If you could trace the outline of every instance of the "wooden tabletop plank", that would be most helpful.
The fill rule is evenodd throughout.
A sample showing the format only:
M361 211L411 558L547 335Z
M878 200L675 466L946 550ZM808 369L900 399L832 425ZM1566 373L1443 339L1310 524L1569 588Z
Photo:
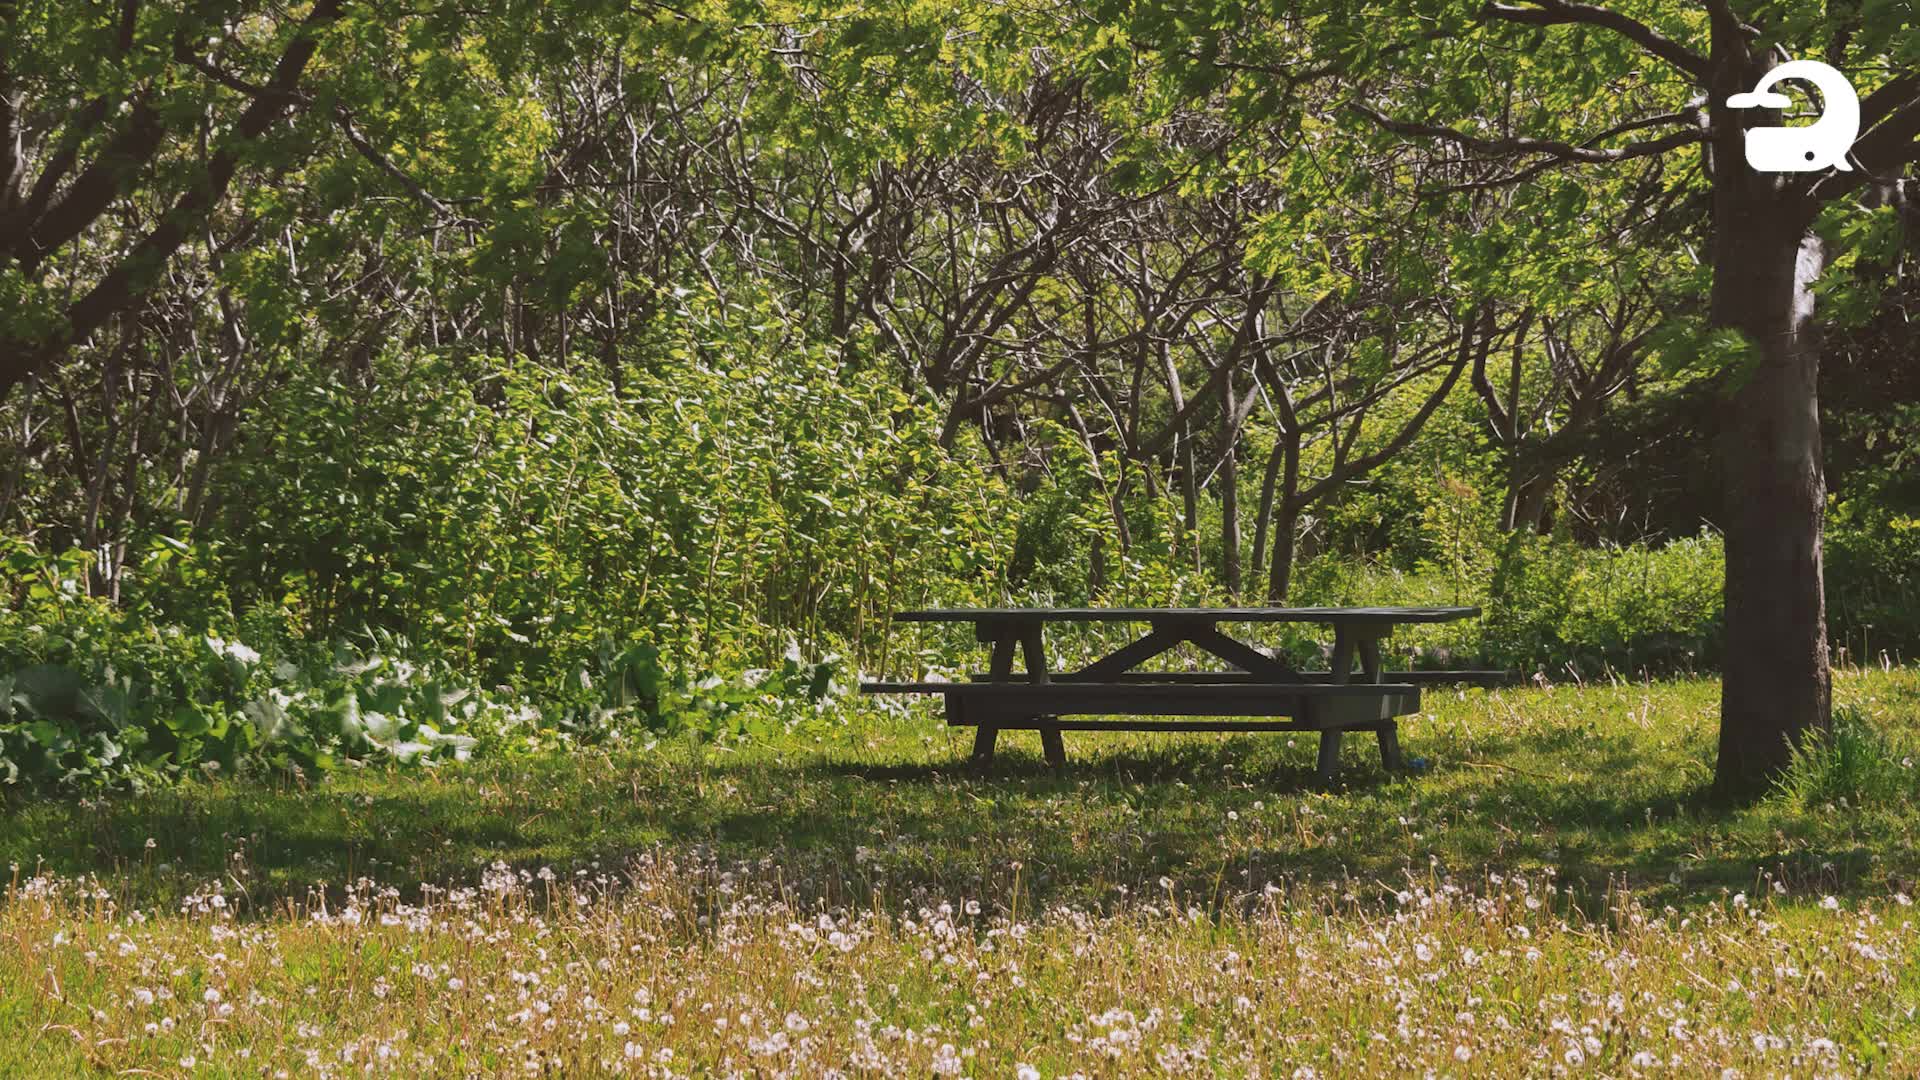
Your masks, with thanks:
M1193 608L1115 608L960 608L905 611L894 615L895 621L973 623L1020 622L1156 622L1184 619L1218 622L1394 623L1398 624L1450 622L1480 615L1478 607L1313 607L1291 608L1247 607Z

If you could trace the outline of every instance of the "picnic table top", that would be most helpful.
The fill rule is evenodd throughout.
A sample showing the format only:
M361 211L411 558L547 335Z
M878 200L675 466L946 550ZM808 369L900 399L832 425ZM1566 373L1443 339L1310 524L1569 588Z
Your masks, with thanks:
M1229 622L1399 623L1434 623L1454 621L1480 615L1478 607L1310 607L1290 608L1258 607L1172 608L1115 607L1111 608L959 608L906 611L895 614L893 619L904 622L1153 622L1175 619Z

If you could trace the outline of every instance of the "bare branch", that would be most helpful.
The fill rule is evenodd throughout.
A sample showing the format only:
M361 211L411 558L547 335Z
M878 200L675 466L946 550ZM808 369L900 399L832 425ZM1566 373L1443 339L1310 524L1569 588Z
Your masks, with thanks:
M13 240L14 254L25 272L32 275L45 260L95 222L122 191L131 177L148 163L163 141L164 131L158 115L143 95L132 102L126 126L109 140L96 159L78 174L57 201L43 210L36 204L45 184L36 186L36 199L27 205L25 227Z
M1298 501L1303 505L1319 500L1354 477L1363 475L1400 452L1416 435L1448 396L1475 354L1475 323L1486 323L1479 335L1479 351L1483 355L1491 342L1493 315L1490 306L1471 314L1462 327L1457 355L1442 380L1417 411L1387 443L1372 453L1357 458L1340 460L1326 476L1298 494Z
M1892 175L1907 166L1920 161L1920 97L1915 97L1883 120L1854 143L1850 156L1859 167L1847 172L1830 172L1815 182L1808 191L1815 200L1828 200L1841 197L1868 183L1890 184Z
M368 142L354 124L350 113L342 106L335 106L335 121L355 150L401 185L411 196L434 212L447 225L479 224L475 220L461 216L449 205L435 196Z
M1915 141L1920 139L1920 92L1869 130L1855 144L1854 155L1869 173L1891 172L1903 164L1913 161L1916 150Z
M1349 106L1383 129L1404 135L1437 138L1476 152L1491 155L1541 155L1566 163L1612 163L1657 155L1679 147L1704 141L1708 135L1697 128L1672 133L1661 137L1612 148L1577 145L1561 141L1523 137L1488 139L1447 127L1393 119L1357 101Z
M20 89L5 54L0 54L0 223L4 223L19 200L25 168L21 113L25 103L25 92ZM17 17L17 0L0 0L0 27L10 30Z
M177 61L202 73L220 85L248 97L258 98L273 93L268 88L251 83L216 65L210 59L201 57L195 53L186 39L176 40L175 57Z
M1561 159L1545 157L1525 167L1488 178L1425 188L1421 194L1456 193L1488 189L1521 183L1564 163ZM1704 132L1706 122L1701 109L1691 108L1687 110L1668 113L1627 121L1595 135L1582 143L1582 147L1591 147L1624 133L1676 123L1692 123Z
M1269 298L1277 282L1270 278L1256 284L1250 291L1245 315L1235 333L1226 358L1210 371L1199 392L1185 402L1154 436L1142 441L1138 449L1142 458L1157 453L1187 427L1193 417L1213 396L1217 395L1228 378L1240 366L1240 358L1246 348L1257 321L1257 314Z

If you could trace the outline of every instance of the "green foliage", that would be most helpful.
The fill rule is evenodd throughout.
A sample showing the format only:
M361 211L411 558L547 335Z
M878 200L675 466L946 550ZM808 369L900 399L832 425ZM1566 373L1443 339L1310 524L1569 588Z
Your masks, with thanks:
M808 718L824 715L845 687L837 684L838 660L804 661L795 649L772 669L751 669L731 675L667 670L655 646L643 642L618 650L611 641L602 641L589 663L580 665L550 705L562 730L587 732L640 730L655 735L766 739Z
M345 650L330 658L269 634L255 643L149 622L148 613L117 609L68 589L0 614L0 784L69 787L140 787L197 773L275 771L317 775L340 761L392 760L411 765L465 757L477 743L476 731L502 739L540 715L523 704L480 691L441 668ZM249 628L261 632L267 625L253 618Z
M1877 722L1866 710L1852 705L1836 706L1829 730L1813 734L1795 748L1789 769L1776 783L1776 796L1804 810L1817 810L1838 804L1863 807L1908 804L1920 793L1920 775L1914 768L1911 748L1898 741L1887 727Z
M0 787L139 788L195 775L281 773L315 778L342 763L427 767L481 753L497 756L680 732L712 737L770 734L807 708L823 708L835 691L833 662L807 663L791 656L776 668L727 678L701 672L664 672L653 646L643 643L618 650L605 641L595 652L595 667L583 667L538 705L505 685L489 690L438 658L423 658L404 636L378 629L330 648L299 640L271 615L253 614L225 635L154 622L152 609L119 607L86 596L80 581L87 561L71 554L37 560L19 550L8 557L9 569L27 571L26 599L0 611Z
M563 376L533 363L411 355L381 359L367 388L326 372L296 376L267 406L278 428L271 439L237 454L222 483L249 494L216 529L232 580L253 586L247 601L284 605L309 636L323 638L374 626L407 633L425 653L460 665L485 682L547 681L585 660L602 638L651 643L669 668L737 669L779 652L790 635L808 654L877 648L890 611L937 597L951 601L993 594L1010 538L994 507L1002 488L940 450L928 414L870 367L851 367L826 348L785 346L749 317L681 324L651 361L623 369L618 384L588 372Z
M1724 553L1718 536L1705 533L1663 544L1589 548L1566 541L1522 535L1510 538L1495 565L1488 589L1487 617L1483 628L1489 659L1504 666L1574 670L1592 675L1608 667L1625 673L1691 671L1715 664L1723 612L1721 589L1724 573Z
M1081 442L1056 424L1038 424L1033 440L1049 465L1046 471L1032 475L1033 490L1021 494L1005 571L1008 590L1040 602L1067 606L1090 603L1099 584L1091 564L1107 555L1095 546L1112 542L1106 536L1112 529L1101 465L1093 461Z
M1722 616L1723 551L1718 537L1708 533L1663 544L1590 548L1562 539L1515 533L1494 549L1466 548L1454 559L1430 562L1411 571L1352 557L1325 557L1304 563L1296 576L1296 601L1305 604L1409 605L1462 604L1481 606L1483 617L1468 622L1402 629L1390 645L1417 667L1499 667L1527 675L1540 672L1552 678L1598 676L1609 670L1627 674L1689 672L1709 667L1715 660ZM1297 651L1320 643L1311 633L1295 633L1288 644Z
M1854 482L1845 496L1834 501L1829 512L1824 550L1829 616L1829 637L1832 645L1859 663L1880 664L1883 658L1912 659L1920 655L1920 513L1914 513L1909 462L1897 453L1885 469L1871 471Z

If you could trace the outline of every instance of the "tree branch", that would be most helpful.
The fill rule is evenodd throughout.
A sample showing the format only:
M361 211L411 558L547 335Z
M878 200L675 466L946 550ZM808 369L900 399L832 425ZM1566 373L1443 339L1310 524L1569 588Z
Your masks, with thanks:
M1187 427L1191 420L1221 389L1230 374L1240 366L1240 357L1245 350L1257 321L1257 314L1269 299L1277 283L1276 279L1268 278L1255 284L1249 295L1246 312L1229 345L1228 352L1221 364L1210 371L1199 392L1189 398L1154 436L1141 442L1138 452L1143 459L1159 452Z
M17 82L5 53L0 53L0 223L6 223L18 201L25 169L21 111L25 102L25 92L17 88ZM0 28L10 32L17 18L17 0L0 0Z
M1485 15L1506 21L1535 25L1581 24L1609 29L1629 39L1688 75L1698 84L1705 85L1709 77L1709 60L1635 19L1601 6L1567 0L1536 0L1533 6L1518 6L1490 1L1484 9Z
M1612 163L1660 154L1672 149L1706 140L1706 133L1695 128L1615 148L1600 148L1552 140L1519 137L1488 139L1447 127L1393 119L1363 104L1354 102L1349 107L1383 129L1403 135L1437 138L1474 151L1491 155L1542 155L1568 163Z
M1491 343L1494 317L1491 306L1487 305L1469 315L1462 328L1459 350L1440 385L1431 393L1416 413L1389 442L1372 453L1337 463L1330 473L1297 495L1297 502L1303 506L1313 503L1354 477L1363 475L1400 452L1416 436L1440 405L1449 395L1474 356L1475 323L1485 322L1480 334L1479 350L1482 357Z
M396 181L414 198L438 215L444 223L454 225L479 224L474 220L462 216L446 203L435 196L367 141L354 124L350 114L343 106L335 106L335 120L349 142L362 156Z
M1526 181L1565 162L1551 157L1543 157L1538 161L1523 168L1489 178L1428 187L1422 190L1422 194L1441 194L1466 192L1508 186ZM1624 122L1597 134L1581 143L1581 147L1592 147L1601 142L1625 133L1675 123L1692 122L1704 134L1705 122L1703 110L1691 109L1651 116Z
M237 172L247 144L264 136L282 118L308 64L318 50L318 30L339 17L344 0L317 0L277 62L268 94L255 98L238 120L229 139L211 158L203 175L175 200L156 226L142 238L85 295L68 307L65 328L53 338L36 342L0 342L0 401L18 383L48 367L70 343L82 340L147 293L174 254L224 198Z
M1850 155L1858 164L1858 168L1847 172L1833 171L1820 178L1808 191L1815 200L1828 200L1840 197L1870 182L1889 183L1892 175L1907 166L1920 161L1920 97L1915 97L1883 120L1855 142Z
M1920 139L1920 93L1916 95L1869 130L1855 143L1854 154L1869 173L1890 172L1913 160L1915 139Z
M1862 130L1870 130L1901 106L1920 97L1920 71L1897 77L1884 84L1861 100L1860 107Z
M175 42L175 60L200 72L220 85L250 98L264 97L274 92L265 87L250 83L195 53L190 43L184 37Z
M126 128L112 137L98 155L73 181L59 200L29 219L10 247L25 273L31 276L47 258L90 226L124 190L129 180L151 159L165 136L159 117L143 96L132 101Z
M1487 372L1486 362L1488 350L1482 349L1475 353L1470 379L1471 385L1486 407L1496 432L1503 436L1510 436L1517 425L1514 421L1513 414L1502 401ZM1515 354L1518 355L1523 334L1516 334ZM1519 381L1517 377L1512 381L1517 388Z
M60 145L43 166L30 194L20 197L25 188L27 156L21 142L26 120L16 112L24 107L24 93L16 88L13 92L15 114L10 139L15 160L10 193L0 193L0 238L0 254L11 250L21 263L31 262L28 273L45 257L33 253L39 242L50 242L46 255L72 237L60 235L77 215L82 229L96 218L114 194L127 176L156 152L159 138L157 123L143 93L124 103L132 112L129 127L111 138L96 159L64 194L51 237L35 235L58 189L77 162L79 149L88 133L109 118L114 104L105 97L96 97L73 111ZM110 59L122 63L132 47L141 0L121 0ZM0 3L0 23L11 27L17 18L17 2ZM153 145L142 145L149 134Z
M124 56L132 49L141 0L122 0L116 29L115 44L116 55Z

